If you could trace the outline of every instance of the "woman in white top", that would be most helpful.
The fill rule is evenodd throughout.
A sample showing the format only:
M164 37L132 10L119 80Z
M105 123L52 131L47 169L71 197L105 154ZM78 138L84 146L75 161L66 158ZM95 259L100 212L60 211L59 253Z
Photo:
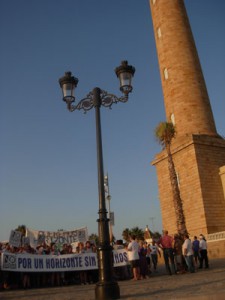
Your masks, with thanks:
M205 263L205 268L209 268L208 260L207 249L207 243L203 235L201 233L199 237L200 241L199 245L200 253L200 268L199 266L200 270L203 266L203 260Z

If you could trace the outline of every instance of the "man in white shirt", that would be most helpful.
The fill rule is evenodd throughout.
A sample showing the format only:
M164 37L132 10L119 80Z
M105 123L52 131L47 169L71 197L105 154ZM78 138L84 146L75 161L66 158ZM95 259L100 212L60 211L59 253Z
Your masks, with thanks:
M139 280L140 278L140 260L138 251L139 249L139 245L137 241L136 240L136 236L134 235L132 235L130 239L130 243L128 245L128 249L127 247L128 253L128 258L130 262L132 268L134 280Z
M189 237L187 233L184 237L184 242L182 246L182 252L185 259L186 263L188 267L189 272L194 273L195 271L193 259L193 255L192 244L191 239L190 241Z

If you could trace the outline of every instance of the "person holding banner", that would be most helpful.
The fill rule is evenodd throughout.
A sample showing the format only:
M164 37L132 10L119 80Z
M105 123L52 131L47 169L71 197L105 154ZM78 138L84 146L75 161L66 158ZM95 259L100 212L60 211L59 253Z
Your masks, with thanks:
M87 284L87 271L80 271L80 282L83 286L83 284ZM85 248L83 242L80 242L78 245L78 249L77 249L79 254L84 254L85 252Z
M2 272L1 277L2 277L1 280L2 282L1 283L4 289L10 289L10 286L12 278L12 272L4 271L3 273L0 269L0 272ZM10 243L7 243L1 246L1 255L3 255L3 253L9 253L11 252L11 248L9 244Z
M30 279L30 274L27 272L22 272L22 281L23 287L24 289L31 288ZM18 253L27 254L27 253L31 253L30 248L28 245L23 246L25 247L21 247Z
M51 285L53 286L58 285L56 286L60 286L60 272L52 272L51 277ZM53 255L60 255L60 254L59 250L55 244L56 243L51 243L51 250L50 254Z
M85 246L85 253L91 253L95 252L94 249L94 248L90 241L86 241ZM87 277L88 283L92 284L94 280L92 279L96 276L93 275L95 275L93 270L88 270L87 273Z

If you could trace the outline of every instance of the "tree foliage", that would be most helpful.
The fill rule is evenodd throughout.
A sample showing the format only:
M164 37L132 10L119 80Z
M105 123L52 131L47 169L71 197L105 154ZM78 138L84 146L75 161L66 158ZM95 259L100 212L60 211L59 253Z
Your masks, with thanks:
M160 239L161 235L157 230L156 232L152 232L152 238L156 241Z
M18 231L22 233L22 236L25 236L26 234L26 226L24 225L20 225L14 230L17 231Z
M130 241L130 237L131 235L135 235L138 240L144 240L144 230L139 228L139 227L135 226L137 227L130 228L132 229L126 228L124 229L122 233L122 236L125 241L128 242Z
M130 234L130 229L129 228L125 228L122 233L122 235L123 239L127 242L129 242L131 233Z
M89 241L94 241L95 245L98 246L99 244L99 238L97 234L93 233L89 236L88 240L89 238Z
M175 138L176 132L175 126L170 122L160 122L155 129L155 136L157 140L161 145L164 148L171 144L173 138Z

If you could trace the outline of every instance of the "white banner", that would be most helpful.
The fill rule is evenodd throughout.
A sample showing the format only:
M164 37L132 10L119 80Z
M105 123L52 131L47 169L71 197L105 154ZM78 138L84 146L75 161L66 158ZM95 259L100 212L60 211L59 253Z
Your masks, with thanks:
M60 255L40 255L24 254L2 253L1 258L1 269L6 271L23 272L55 272L74 271L89 270L93 270L98 268L97 254L95 253L76 254ZM122 249L121 250L113 251L114 267L124 266L128 264L128 259L126 250Z
M110 224L113 226L115 226L115 223L114 212L110 212Z
M9 244L14 247L20 247L21 245L21 239L22 233L19 231L11 230L9 241Z
M88 238L87 226L83 228L77 229L70 231L58 231L54 232L46 231L39 231L26 228L26 237L29 238L31 248L36 248L38 244L39 245L45 242L48 245L52 244L50 243L60 244L62 245L66 243L67 244L71 244L75 242L86 242Z

